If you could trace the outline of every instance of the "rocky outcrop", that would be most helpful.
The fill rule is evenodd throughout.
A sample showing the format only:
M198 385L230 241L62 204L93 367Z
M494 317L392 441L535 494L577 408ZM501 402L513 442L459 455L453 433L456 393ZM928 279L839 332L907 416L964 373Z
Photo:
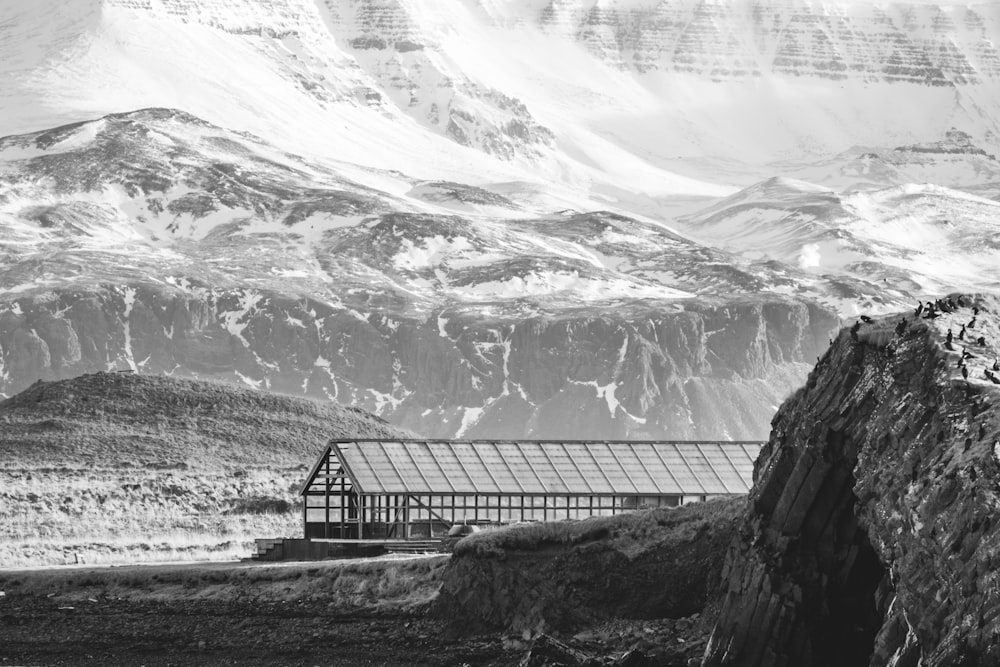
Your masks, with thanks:
M737 300L686 304L683 308L650 306L522 318L485 317L479 310L454 308L411 319L375 311L366 314L307 298L295 298L246 289L182 289L142 285L57 292L0 303L0 392L11 395L39 379L66 378L92 371L121 369L229 380L285 393L333 399L370 410L400 426L430 436L656 438L762 438L773 407L805 376L806 364L823 346L837 318L821 308L796 301Z
M970 306L942 313L935 320L913 319L904 327L896 316L843 332L810 375L806 385L784 404L774 419L771 438L758 460L746 518L725 560L725 600L703 664L708 665L838 665L891 665L899 667L996 664L1000 657L1000 595L996 572L1000 525L995 519L1000 495L1000 393L990 377L1000 335L997 319L1000 301L979 298L977 315ZM959 368L963 347L972 356ZM960 327L975 335L957 339ZM951 343L944 336L949 328L956 336Z
M725 549L743 505L743 498L696 503L677 509L665 509L573 522L522 525L474 535L458 543L444 576L435 613L449 622L451 628L458 633L501 630L518 635L546 631L575 632L596 622L615 618L652 619L689 617L703 612L711 590L718 584Z

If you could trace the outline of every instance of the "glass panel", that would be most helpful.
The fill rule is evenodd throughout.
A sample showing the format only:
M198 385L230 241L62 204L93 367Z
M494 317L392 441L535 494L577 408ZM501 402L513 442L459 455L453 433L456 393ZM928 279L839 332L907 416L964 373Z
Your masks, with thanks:
M542 447L550 462L559 475L562 481L561 485L565 491L575 493L589 493L591 488L566 449L559 443L544 443Z
M726 493L725 489L716 475L712 467L695 444L678 444L677 447L701 483L702 487L701 492L706 493Z
M501 455L516 478L526 494L544 492L543 484L535 473L518 445L514 443L498 443L497 450Z
M673 452L673 446L661 443L650 443L635 446L635 450L642 460L646 470L650 476L654 480L657 494L676 494L681 492L678 484L674 469L668 466L666 462L666 456L668 452Z
M581 477L586 479L591 493L610 493L615 491L591 453L591 448L582 443L566 443L565 448L579 473Z
M676 479L679 486L679 492L684 493L701 492L702 486L697 477L693 474L680 455L675 446L671 446L660 450L661 455L670 471Z
M614 493L633 493L635 488L608 444L599 444L595 443L589 447L593 456L604 475L609 481Z
M477 492L481 494L500 491L497 482L493 481L496 476L502 473L502 466L492 444L481 444L473 445L464 443L455 445L455 451L468 474L465 489Z
M497 449L496 443L483 443L476 446L474 451L470 450L470 454L476 466L480 468L484 466L490 472L487 476L490 489L517 492L519 488L512 474Z
M629 477L636 486L639 494L655 494L660 492L660 487L652 475L650 468L655 460L658 466L660 465L650 447L646 446L626 445L615 446L615 452L619 461Z

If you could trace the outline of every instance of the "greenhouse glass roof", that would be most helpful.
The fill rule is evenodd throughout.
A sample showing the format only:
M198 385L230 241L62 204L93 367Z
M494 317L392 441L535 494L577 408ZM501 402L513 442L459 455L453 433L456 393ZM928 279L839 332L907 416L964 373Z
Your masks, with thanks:
M334 440L326 456L336 456L359 494L480 495L706 495L747 493L752 485L753 466L763 442L624 441L533 441L437 440Z

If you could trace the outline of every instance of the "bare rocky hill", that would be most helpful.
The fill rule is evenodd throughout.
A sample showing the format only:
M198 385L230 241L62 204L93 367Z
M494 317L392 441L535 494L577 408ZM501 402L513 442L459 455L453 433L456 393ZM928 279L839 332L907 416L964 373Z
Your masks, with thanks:
M995 517L1000 497L1000 378L991 379L1000 340L997 298L964 298L965 305L928 320L908 314L875 321L842 333L799 392L784 404L774 419L771 439L758 461L748 512L725 563L726 596L704 665L719 665L893 665L897 667L996 664L1000 658L996 558L1000 535Z

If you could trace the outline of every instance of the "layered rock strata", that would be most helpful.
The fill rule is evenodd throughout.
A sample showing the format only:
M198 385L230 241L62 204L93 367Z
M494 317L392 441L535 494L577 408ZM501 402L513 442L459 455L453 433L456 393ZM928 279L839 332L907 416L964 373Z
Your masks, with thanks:
M294 298L252 290L187 290L142 286L54 292L0 304L0 392L13 394L39 379L70 378L85 372L120 369L230 380L285 393L332 399L369 410L405 428L430 436L658 438L763 438L768 413L800 380L837 321L831 312L802 302L746 300L688 303L681 308L646 306L508 319L483 316L478 310L447 309L413 320L376 311L366 314L307 298Z
M969 307L939 313L934 320L895 317L845 330L809 376L808 383L783 405L773 421L771 439L758 460L746 519L725 561L725 601L704 661L705 666L730 665L891 665L895 667L996 664L1000 659L1000 590L996 569L1000 530L996 517L1000 497L1000 392L991 378L1000 331L995 316L1000 303L992 298L977 300L978 315ZM965 373L958 363L966 353Z

